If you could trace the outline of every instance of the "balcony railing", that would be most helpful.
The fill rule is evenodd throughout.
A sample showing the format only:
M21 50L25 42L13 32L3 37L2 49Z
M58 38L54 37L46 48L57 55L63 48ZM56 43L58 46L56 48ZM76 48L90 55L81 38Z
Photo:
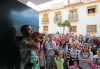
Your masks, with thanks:
M73 15L68 15L68 19L70 20L74 20L78 19L78 14L71 14Z
M88 27L87 32L97 32L96 28L89 28Z
M49 18L42 18L42 22L49 22Z
M61 21L62 20L62 16L56 16L55 18L54 16L54 21Z

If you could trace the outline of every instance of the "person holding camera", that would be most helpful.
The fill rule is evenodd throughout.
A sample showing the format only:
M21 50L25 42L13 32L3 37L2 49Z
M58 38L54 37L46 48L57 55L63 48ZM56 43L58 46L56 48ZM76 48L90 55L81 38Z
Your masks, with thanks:
M40 42L38 41L35 42L33 39L33 43L31 39L30 41L30 38L33 33L32 29L30 25L23 25L21 28L21 33L23 34L23 38L20 42L19 45L19 49L21 57L21 69L40 69L39 63L38 59L39 60L38 54L37 51L39 50Z

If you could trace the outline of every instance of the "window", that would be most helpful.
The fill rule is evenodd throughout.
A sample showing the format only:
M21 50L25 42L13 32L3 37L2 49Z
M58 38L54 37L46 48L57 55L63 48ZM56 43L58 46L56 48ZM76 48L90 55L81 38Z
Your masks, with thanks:
M59 14L57 14L55 18L56 21L60 21L61 19L61 15Z
M69 32L77 32L77 27L76 26L73 26L69 27Z
M54 22L55 21L61 21L62 20L61 11L59 12L55 12Z
M91 8L89 9L88 10L88 14L95 13L95 8Z
M87 32L97 32L97 25L87 25Z
M70 14L70 21L72 19L76 19L77 17L77 12L75 11L71 11Z
M73 10L69 10L69 13L68 18L70 21L73 20L78 21L78 18L77 9L71 9Z
M48 23L49 21L48 14L43 14L42 22L44 23Z
M43 26L43 31L48 31L48 26Z
M89 15L97 13L97 5L93 5L95 6L91 6L87 7L87 14Z

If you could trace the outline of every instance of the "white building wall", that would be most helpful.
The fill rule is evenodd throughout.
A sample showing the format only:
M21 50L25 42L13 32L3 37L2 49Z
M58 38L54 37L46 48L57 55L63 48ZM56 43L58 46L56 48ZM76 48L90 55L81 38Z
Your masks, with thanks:
M97 3L92 3L84 5L77 6L73 7L78 9L78 17L79 21L75 22L71 22L71 25L74 26L75 25L76 26L77 24L77 30L76 34L83 34L83 35L87 34L86 29L86 25L98 24L97 25L97 33L94 35L99 36L100 36L100 2L95 2ZM55 24L54 22L54 18L55 12L59 11L57 10L54 11L46 12L47 14L48 12L49 16L49 24L42 24L42 21L43 15L45 12L43 13L40 13L39 16L39 23L40 27L39 31L42 32L43 32L43 26L46 26L44 25L49 26L48 34L49 33L56 33L58 30L61 34L63 32L63 28L62 27L58 27L56 22ZM93 5L97 5L98 6L97 9L98 9L96 15L94 16L88 16L86 11L87 9L86 10L87 6L92 6ZM62 19L63 21L68 19L69 10L73 8L72 7L68 7L70 8L67 8L59 10L60 11L62 12ZM66 34L68 32L68 28L66 26L65 31Z

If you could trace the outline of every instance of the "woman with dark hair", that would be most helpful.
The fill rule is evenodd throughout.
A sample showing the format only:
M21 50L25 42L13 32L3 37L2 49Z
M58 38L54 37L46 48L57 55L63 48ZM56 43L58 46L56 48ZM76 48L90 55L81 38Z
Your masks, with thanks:
M91 51L93 54L94 55L98 54L96 52L99 47L100 49L100 39L97 37L93 37L91 40L91 41L93 45L92 49L91 47Z
M71 45L69 43L69 39L70 38L66 37L66 45L70 46L68 45Z
M66 40L65 39L61 39L60 43L57 47L57 49L56 47L57 52L62 51L64 51L65 55L65 57L66 57L67 57L68 47L66 44ZM67 61L66 58L64 60L64 69L67 69L67 63L66 65Z
M46 39L46 37L44 35L43 38L41 42L40 43L40 50L41 50L45 51L44 50Z

